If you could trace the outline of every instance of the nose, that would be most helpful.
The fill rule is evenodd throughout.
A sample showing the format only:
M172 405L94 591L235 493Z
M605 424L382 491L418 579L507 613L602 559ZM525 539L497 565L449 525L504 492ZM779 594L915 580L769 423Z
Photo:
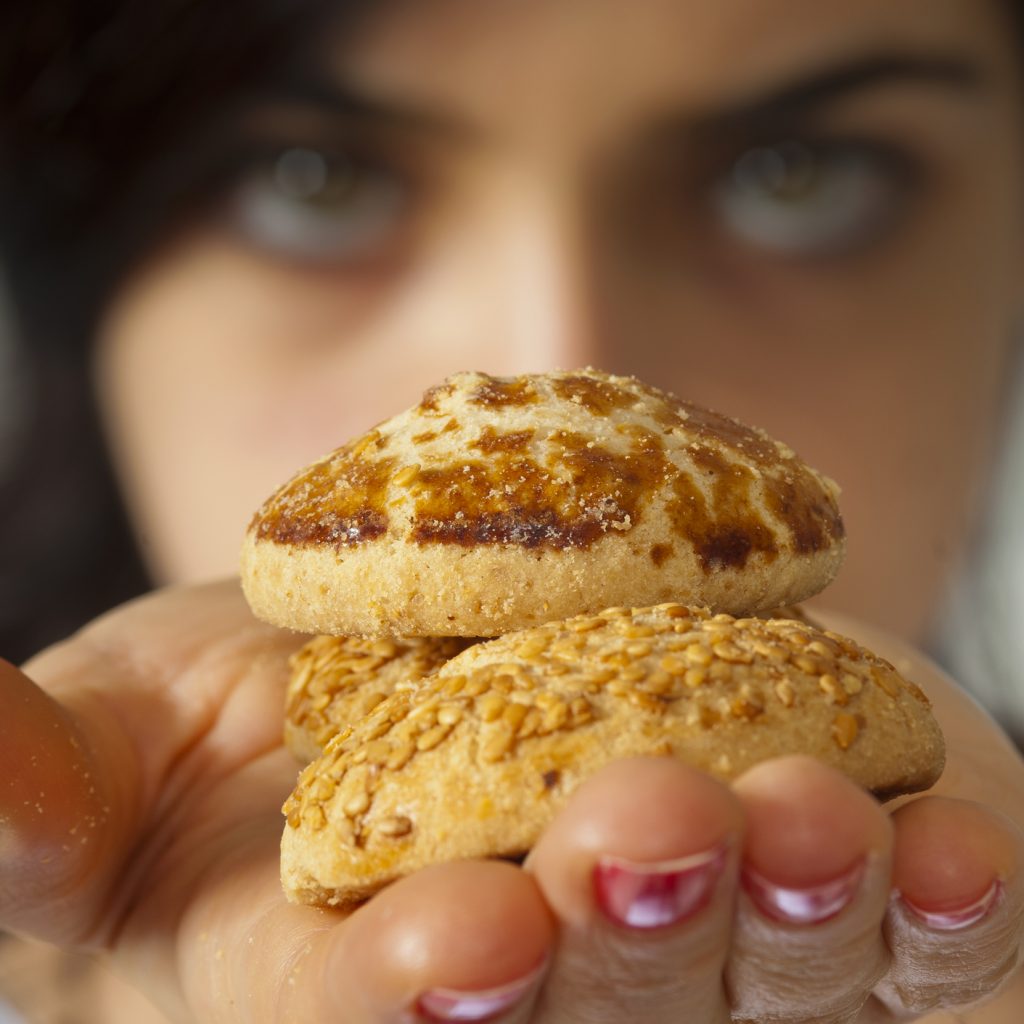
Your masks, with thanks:
M602 287L597 248L582 199L570 189L544 191L525 188L507 191L490 212L481 245L479 325L487 335L476 340L480 350L485 353L491 373L508 374L595 366L612 370L613 355L604 307L609 295Z

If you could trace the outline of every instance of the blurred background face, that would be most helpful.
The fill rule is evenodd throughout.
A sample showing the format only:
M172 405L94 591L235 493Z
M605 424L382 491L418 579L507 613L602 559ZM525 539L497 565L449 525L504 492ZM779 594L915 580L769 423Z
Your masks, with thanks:
M237 173L208 214L157 252L126 284L102 325L97 374L117 463L151 565L159 580L178 581L233 571L240 538L254 507L294 470L417 399L421 390L454 370L474 369L503 374L587 365L625 372L768 429L841 484L851 553L828 602L912 634L921 628L964 534L985 471L1020 297L1024 115L1018 90L1019 60L997 4L969 0L726 0L488 0L392 0L351 36L325 49L324 61L229 132L224 145L238 147Z

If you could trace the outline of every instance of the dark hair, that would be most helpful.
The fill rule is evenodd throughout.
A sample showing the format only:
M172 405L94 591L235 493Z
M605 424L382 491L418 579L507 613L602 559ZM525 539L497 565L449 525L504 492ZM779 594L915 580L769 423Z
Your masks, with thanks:
M26 412L5 469L0 444L0 654L17 661L148 585L107 460L90 383L90 343L98 319L129 267L187 213L197 200L181 184L195 179L193 162L205 151L204 143L248 95L288 73L309 54L324 25L358 13L360 0L6 0L0 6L0 271L6 280L20 361L18 383ZM1016 0L999 0L1014 26L1024 54L1024 6Z
M104 0L9 0L0 12L0 267L12 324L18 405L25 411L11 446L0 446L0 656L18 662L115 604L149 587L111 471L92 393L90 344L98 318L132 262L168 233L196 199L179 183L191 180L204 142L245 98L290 70L312 47L327 19L335 21L359 5L351 0Z

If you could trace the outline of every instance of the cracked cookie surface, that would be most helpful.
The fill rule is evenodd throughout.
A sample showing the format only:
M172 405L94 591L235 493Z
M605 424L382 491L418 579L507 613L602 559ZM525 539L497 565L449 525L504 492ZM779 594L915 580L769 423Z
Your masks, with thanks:
M751 614L805 599L825 587L840 567L845 541L835 485L764 433L631 379L590 370L504 378L465 372L428 391L417 405L306 468L262 505L249 527L243 548L242 581L249 602L260 618L304 632L373 636L492 636L612 605L642 606L673 599L736 614Z

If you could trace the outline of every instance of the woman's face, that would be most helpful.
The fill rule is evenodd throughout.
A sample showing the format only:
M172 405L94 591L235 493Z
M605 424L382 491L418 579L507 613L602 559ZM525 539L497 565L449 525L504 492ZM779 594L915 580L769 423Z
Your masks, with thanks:
M102 324L98 378L115 457L145 550L158 578L172 582L232 571L241 536L254 507L294 470L413 401L425 387L462 368L502 374L587 365L630 374L768 429L841 484L850 543L847 563L828 601L911 634L921 628L966 532L993 438L1022 280L1024 119L1013 46L997 5L970 0L644 0L391 0L285 94L248 113L225 137L225 147L238 145L238 170L207 215L161 250L126 283Z

